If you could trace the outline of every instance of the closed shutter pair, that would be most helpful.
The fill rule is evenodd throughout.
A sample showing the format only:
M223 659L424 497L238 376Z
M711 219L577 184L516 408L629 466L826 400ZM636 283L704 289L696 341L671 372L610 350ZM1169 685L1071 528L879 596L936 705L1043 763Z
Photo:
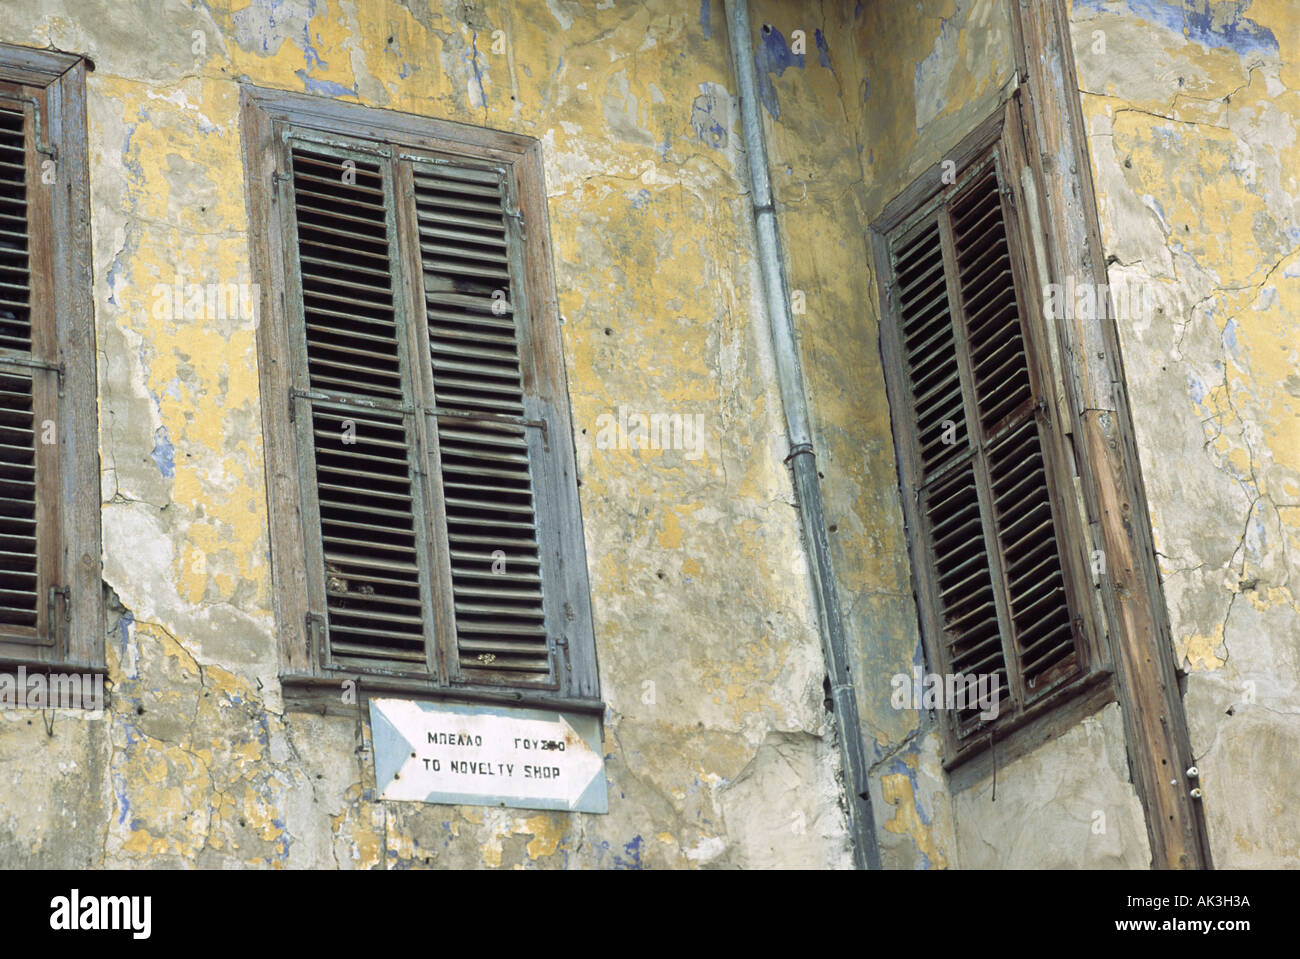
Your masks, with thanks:
M953 674L996 676L1007 709L1017 712L1079 673L1083 657L1067 585L1045 451L1047 423L1035 360L1023 329L1026 313L1018 293L998 153L986 158L928 214L890 243L898 348L910 409L917 513L932 586L942 667ZM969 704L956 714L955 731L960 739L985 726L979 705Z
M307 578L325 587L310 603L325 665L464 681L555 684L555 610L547 610L543 585L558 572L539 534L539 482L552 475L546 423L529 393L522 232L508 173L491 165L357 150L292 139L280 196L288 202L285 234L291 242L288 315L295 321L306 360L295 371L290 408L297 436L307 561L320 564Z

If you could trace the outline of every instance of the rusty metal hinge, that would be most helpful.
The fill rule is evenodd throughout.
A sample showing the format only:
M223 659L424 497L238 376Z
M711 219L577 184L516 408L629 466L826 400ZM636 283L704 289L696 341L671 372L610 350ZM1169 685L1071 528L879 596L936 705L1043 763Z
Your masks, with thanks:
M570 657L570 650L567 636L561 634L555 641L556 645L562 653L566 671L572 673L572 665Z
M319 639L319 631L325 628L325 620L322 614L311 612L305 614L306 626L305 630L306 638L306 649L309 659L313 654L313 646L323 655L324 645Z
M30 358L24 358L7 356L0 359L0 364L11 364L31 369L57 373L58 379L58 389L60 398L64 395L65 365L61 362L52 362Z
M56 595L62 597L64 615L63 620L65 623L70 622L70 587L66 585L62 586L53 586L49 587L48 603L49 605L49 621L52 623L56 621L55 609Z
M48 629L50 642L55 648L55 654L60 657L66 654L67 624L71 621L70 598L70 586L49 586L48 599ZM62 618L58 617L56 610L56 597L62 596L63 614Z

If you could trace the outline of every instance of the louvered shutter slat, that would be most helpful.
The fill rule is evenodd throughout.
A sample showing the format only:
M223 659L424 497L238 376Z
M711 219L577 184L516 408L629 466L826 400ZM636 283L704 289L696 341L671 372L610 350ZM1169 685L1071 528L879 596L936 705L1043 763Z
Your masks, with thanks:
M525 408L510 269L508 230L502 184L496 171L420 165L412 170L429 336L429 351L436 405L440 410L482 416L487 420L450 416L437 417L437 435L451 568L457 653L460 669L543 675L552 668L543 599L528 427L490 419L493 415L524 416ZM504 571L497 565L504 554Z

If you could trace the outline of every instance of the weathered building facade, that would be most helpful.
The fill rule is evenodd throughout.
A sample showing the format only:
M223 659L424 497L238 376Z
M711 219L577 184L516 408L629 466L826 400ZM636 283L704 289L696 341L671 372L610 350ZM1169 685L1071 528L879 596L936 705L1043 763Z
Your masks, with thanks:
M93 324L102 588L104 710L6 710L0 723L0 864L47 867L528 868L1288 866L1300 858L1300 610L1290 578L1300 544L1300 388L1291 301L1299 297L1300 25L1288 0L802 2L490 0L24 0L0 6L0 41L18 50L58 51L84 75L88 321ZM577 707L600 716L607 813L382 800L369 695L509 707L508 702L341 680L324 695L288 680L303 617L284 613L293 574L276 516L288 398L271 392L275 322L290 331L293 295L267 234L276 174L251 154L250 99L279 94L501 132L538 157L544 192L520 197L527 242L546 246L531 313L552 312L563 416L548 412L546 450L571 448L578 535L600 683ZM1067 581L1075 565L1070 634L1090 658L1053 702L1017 689L1018 725L961 735L942 710L898 705L899 678L944 671L945 628L928 626L922 483L909 482L906 381L889 369L909 218L951 187L957 202L994 148L1021 315L1041 359L1033 416L1062 463L1051 498ZM45 184L39 155L26 160L28 202L76 167L58 157ZM772 205L751 165L763 137ZM33 145L49 125L76 123L27 115ZM748 7L749 37L732 36L736 7ZM777 256L764 254L764 224L776 224ZM964 288L946 285L954 315Z

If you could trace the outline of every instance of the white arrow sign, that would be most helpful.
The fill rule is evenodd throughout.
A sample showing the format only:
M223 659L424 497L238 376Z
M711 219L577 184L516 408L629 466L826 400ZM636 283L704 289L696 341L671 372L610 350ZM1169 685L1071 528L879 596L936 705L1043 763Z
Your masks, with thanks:
M487 805L607 813L607 799L601 751L599 717L539 710L422 702L392 699L371 699L370 704L377 782L382 799L437 803Z

